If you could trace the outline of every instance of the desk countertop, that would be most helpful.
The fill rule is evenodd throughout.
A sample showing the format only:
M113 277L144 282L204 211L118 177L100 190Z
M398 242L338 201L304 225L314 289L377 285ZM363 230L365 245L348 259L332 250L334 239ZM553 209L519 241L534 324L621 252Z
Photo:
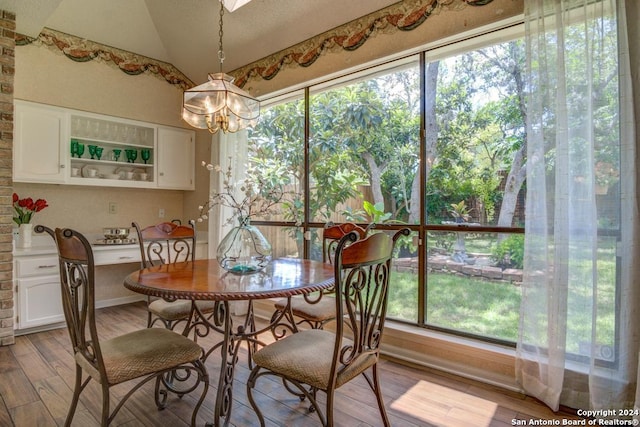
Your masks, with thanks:
M126 258L135 257L129 262L139 262L140 258L140 251L138 243L132 244L111 245L97 244L92 244L92 248L96 259L96 265L103 264L111 264L105 259L103 263L101 258L110 258L122 254L126 254ZM28 248L18 248L14 246L13 253L14 258L19 258L36 256L57 255L57 250L52 240L49 236L37 235L34 233L32 240L32 246ZM199 233L195 242L199 247L207 244L206 239L206 233L202 239ZM89 242L95 242L103 236L99 235L91 235L87 234L86 236Z

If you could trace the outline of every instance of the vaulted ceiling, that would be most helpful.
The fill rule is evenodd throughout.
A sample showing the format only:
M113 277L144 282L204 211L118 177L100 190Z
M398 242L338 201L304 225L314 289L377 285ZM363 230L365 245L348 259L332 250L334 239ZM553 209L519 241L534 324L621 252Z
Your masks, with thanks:
M218 59L219 0L0 0L0 9L16 13L16 32L35 38L45 27L173 64L196 84L205 80L208 73L221 71ZM367 14L397 2L397 0L254 0L232 12L225 11L223 45L226 58L222 70L228 72Z

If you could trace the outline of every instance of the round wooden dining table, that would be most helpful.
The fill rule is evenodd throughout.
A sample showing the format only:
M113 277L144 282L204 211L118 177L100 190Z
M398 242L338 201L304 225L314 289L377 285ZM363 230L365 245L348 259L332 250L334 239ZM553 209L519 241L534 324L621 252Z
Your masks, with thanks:
M257 338L259 334L268 330L282 319L271 319L270 325L257 331L255 326L252 301L257 299L278 298L289 298L296 295L308 294L330 288L334 282L334 271L331 265L318 261L302 259L282 258L273 260L264 270L253 274L239 275L225 271L214 258L150 267L132 273L125 278L124 285L127 289L141 294L170 300L183 299L195 301L216 301L216 307L212 315L206 316L199 311L197 304L192 304L191 315L183 334L188 336L192 331L195 335L204 336L210 330L214 330L222 334L222 341L203 353L204 362L215 349L221 349L221 364L215 406L215 416L214 425L229 425L233 400L232 389L235 366L241 342L246 341L249 346L250 356L255 346L262 343ZM248 312L241 325L234 327L232 313L229 306L231 301L249 301Z

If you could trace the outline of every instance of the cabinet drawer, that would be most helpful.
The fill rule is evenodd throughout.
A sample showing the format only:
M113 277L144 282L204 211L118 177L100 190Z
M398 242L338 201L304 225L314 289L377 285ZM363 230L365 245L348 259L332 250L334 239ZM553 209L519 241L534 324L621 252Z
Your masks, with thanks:
M44 257L40 257L20 258L16 259L16 277L19 278L57 274L59 270L59 262L57 256L48 256Z
M94 257L95 265L105 265L129 263L135 262L140 263L141 260L139 247L127 246L129 247L119 247L116 249L110 248L110 250L94 250Z

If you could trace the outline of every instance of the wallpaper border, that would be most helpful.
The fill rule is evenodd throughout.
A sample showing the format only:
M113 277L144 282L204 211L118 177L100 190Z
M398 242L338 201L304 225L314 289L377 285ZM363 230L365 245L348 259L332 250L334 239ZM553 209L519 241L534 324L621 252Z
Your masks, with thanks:
M413 0L411 1L402 1L338 27L248 65L240 68L231 73L237 78L234 83L240 87L244 87L250 79L272 80L282 69L298 67L308 67L312 65L322 56L328 53L340 51L354 51L362 46L372 37L378 34L390 34L400 31L411 31L422 25L431 16L446 10L460 10L469 6L485 6L494 0Z
M195 84L173 65L124 50L104 45L68 34L47 28L44 28L37 38L33 38L16 33L16 46L37 45L44 46L55 52L60 52L68 58L76 62L85 62L97 60L120 70L128 75L150 74L162 80L183 90L192 88Z
M233 71L230 74L236 77L234 84L242 88L252 79L272 80L281 70L297 67L310 67L323 55L338 51L354 51L360 48L372 37L378 34L390 34L400 31L411 31L424 24L429 17L446 10L460 10L469 6L485 6L494 0L413 0L399 2L374 13L367 15ZM61 53L75 62L85 62L97 60L120 70L128 75L150 74L183 90L193 87L194 83L172 64L146 57L135 53L104 45L45 27L36 39L16 33L16 46L40 45Z

